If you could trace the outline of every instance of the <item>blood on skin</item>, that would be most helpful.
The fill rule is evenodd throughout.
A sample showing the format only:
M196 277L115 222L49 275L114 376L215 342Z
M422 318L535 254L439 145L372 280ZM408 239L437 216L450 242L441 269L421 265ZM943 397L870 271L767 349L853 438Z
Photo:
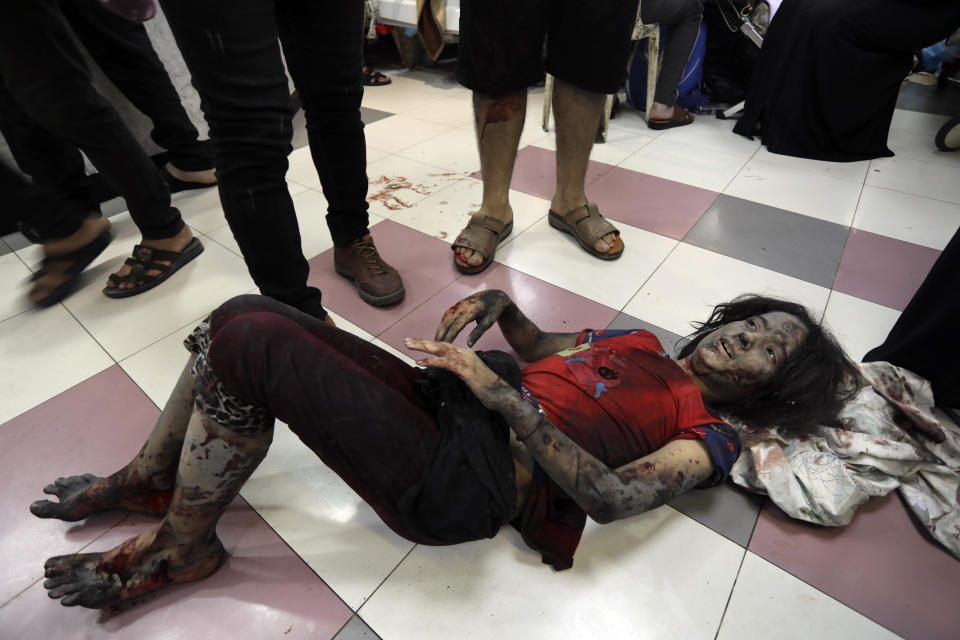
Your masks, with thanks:
M505 122L511 119L517 112L521 103L519 98L510 98L504 97L496 99L487 106L484 115L484 122L479 136L481 145L484 138L486 126L490 124Z

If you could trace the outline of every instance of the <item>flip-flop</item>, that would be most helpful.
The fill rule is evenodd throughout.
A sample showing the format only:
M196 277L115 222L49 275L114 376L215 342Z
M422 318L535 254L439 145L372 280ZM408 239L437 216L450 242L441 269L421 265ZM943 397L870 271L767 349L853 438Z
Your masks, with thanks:
M126 259L125 264L131 266L131 272L122 277L115 274L109 275L109 282L113 283L114 287L104 287L103 294L111 298L122 298L134 296L154 288L172 275L203 252L204 248L199 239L194 237L182 252L166 251L142 245L135 245L132 257ZM121 283L131 283L136 285L130 288L120 288ZM146 275L147 270L156 270L161 272L156 275ZM170 262L169 265L159 264L158 261Z
M655 130L663 130L691 124L696 119L689 111L679 105L674 105L673 115L668 119L652 119L648 121L648 128Z
M102 253L112 240L112 234L108 228L89 244L73 252L59 256L55 256L44 258L40 269L29 278L34 281L45 275L47 266L54 262L73 261L64 273L68 278L67 280L51 290L47 296L32 303L39 307L48 307L61 301L71 293L78 283L83 270L98 256ZM36 284L30 294L37 290Z
M170 173L166 166L161 166L159 169L162 176L168 187L171 194L189 190L213 188L217 186L217 182L211 183L207 183L191 181L184 181L177 178Z
M587 203L561 215L551 210L548 216L548 223L553 227L571 235L585 251L598 258L605 260L616 260L622 255L624 248L623 242L619 237L619 231L599 213L597 205L593 203ZM596 242L610 233L615 233L617 237L612 250L605 252L597 250L595 246Z
M473 214L467 225L461 232L451 246L454 251L458 248L467 248L479 253L485 258L480 265L464 265L458 262L455 254L453 260L455 268L463 274L476 274L487 268L494 259L497 246L507 238L512 231L513 224L512 220L505 223L493 217L481 214Z
M385 86L392 83L392 79L388 76L379 72L371 67L364 67L362 71L363 76L362 81L364 86Z

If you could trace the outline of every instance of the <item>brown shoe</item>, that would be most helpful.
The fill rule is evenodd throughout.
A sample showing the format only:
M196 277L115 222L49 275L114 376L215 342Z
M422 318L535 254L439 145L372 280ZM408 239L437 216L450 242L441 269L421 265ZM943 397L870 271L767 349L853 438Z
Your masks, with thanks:
M379 256L371 235L367 234L345 247L334 247L334 266L338 274L353 281L361 298L366 302L375 306L384 306L398 303L404 298L405 290L400 275Z

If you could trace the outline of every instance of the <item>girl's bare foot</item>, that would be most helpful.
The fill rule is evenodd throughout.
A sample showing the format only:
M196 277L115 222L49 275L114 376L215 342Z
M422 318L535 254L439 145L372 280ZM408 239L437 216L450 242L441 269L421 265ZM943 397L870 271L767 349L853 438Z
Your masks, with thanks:
M63 606L82 606L90 608L103 608L137 597L170 584L199 580L213 574L223 563L227 555L219 539L214 535L201 543L177 541L168 524L164 522L104 553L91 553L52 557L46 561L44 587L52 599L60 599Z
M171 478L168 489L150 487L147 483L121 480L125 473L121 471L106 478L102 478L91 474L59 478L55 482L44 487L44 493L56 496L59 501L41 500L33 502L30 506L31 513L40 518L54 518L70 522L78 521L97 513L117 509L122 509L150 515L162 517L167 511L172 497L173 479Z

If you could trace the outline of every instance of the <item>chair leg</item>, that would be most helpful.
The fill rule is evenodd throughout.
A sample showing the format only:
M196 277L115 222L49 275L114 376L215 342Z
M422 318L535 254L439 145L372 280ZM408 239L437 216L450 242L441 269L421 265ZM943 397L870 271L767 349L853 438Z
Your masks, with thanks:
M545 76L545 84L542 121L542 127L544 131L549 131L549 125L554 79L551 74L547 73Z
M604 143L607 139L609 126L610 117L612 109L614 94L609 94L606 97L598 131L596 142Z
M646 102L645 119L649 124L651 110L655 94L660 62L659 53L659 27L655 32L648 37L648 68L647 81Z

